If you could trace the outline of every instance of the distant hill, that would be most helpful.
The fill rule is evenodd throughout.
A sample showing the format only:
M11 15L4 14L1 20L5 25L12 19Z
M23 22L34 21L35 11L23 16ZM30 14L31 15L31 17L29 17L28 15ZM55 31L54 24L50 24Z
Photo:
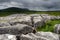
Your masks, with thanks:
M23 12L30 11L28 9L24 8L19 8L15 7L12 7L8 8L0 10L0 12Z
M29 14L36 14L34 13L41 14L47 14L56 15L60 15L60 11L37 11L31 10L24 8L11 7L9 8L8 8L0 10L0 16L5 16L13 14L22 14L20 13Z

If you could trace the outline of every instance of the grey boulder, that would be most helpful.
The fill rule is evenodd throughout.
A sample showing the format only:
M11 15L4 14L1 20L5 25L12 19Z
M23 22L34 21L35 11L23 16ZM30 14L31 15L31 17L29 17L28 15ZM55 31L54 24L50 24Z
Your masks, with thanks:
M0 40L16 40L16 36L15 35L5 34L1 34L0 36Z
M20 38L22 39L20 40L59 40L59 36L56 34L49 32L37 32L36 34L30 33L26 35L22 34Z
M24 34L25 34L33 32L33 28L30 26L23 24L16 24L18 25L10 26L0 27L0 34L9 34L18 35L21 34L19 35Z
M60 34L60 24L56 24L54 28L54 32L58 34Z

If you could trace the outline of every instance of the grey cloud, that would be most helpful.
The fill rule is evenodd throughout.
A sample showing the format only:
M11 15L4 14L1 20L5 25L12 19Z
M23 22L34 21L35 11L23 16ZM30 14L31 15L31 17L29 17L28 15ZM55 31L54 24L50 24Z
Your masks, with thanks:
M54 10L60 10L60 0L0 0L0 7L3 6L5 7L3 8L12 7L16 7L23 8L27 8L31 10L44 11L46 11L51 10L49 11ZM3 4L1 4L2 1ZM5 2L7 3L4 3Z
M0 3L9 2L11 1L9 0L0 0Z

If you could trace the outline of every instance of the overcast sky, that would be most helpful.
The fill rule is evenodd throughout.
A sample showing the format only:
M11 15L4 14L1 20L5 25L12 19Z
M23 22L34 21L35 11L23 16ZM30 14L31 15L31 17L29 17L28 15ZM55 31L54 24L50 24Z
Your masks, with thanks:
M60 0L0 0L0 9L4 9L10 7L16 7L23 8L27 8L31 10L43 11L47 11L50 10L48 11L56 10L60 10Z

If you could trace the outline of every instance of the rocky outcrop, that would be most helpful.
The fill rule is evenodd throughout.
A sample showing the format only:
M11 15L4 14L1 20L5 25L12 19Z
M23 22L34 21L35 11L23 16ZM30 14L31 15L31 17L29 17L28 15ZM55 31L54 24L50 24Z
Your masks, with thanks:
M53 20L58 19L56 20L60 19L60 16L56 16L45 14L41 14L42 17L47 20Z
M10 26L10 24L6 22L2 22L4 23L0 23L0 27L9 26Z
M48 32L38 32L34 34L33 33L29 33L25 35L24 34L20 35L20 38L19 36L17 37L21 39L18 40L60 40L59 37L60 36L54 33ZM0 40L17 40L16 36L15 35L5 34L1 34L0 36Z
M33 19L35 27L36 26L41 26L43 22L46 22L48 20L60 19L60 16L53 16L46 14L28 14L30 15L24 14L15 14L8 16L4 17L0 17L0 23L3 22L1 23L7 22L4 24L8 23L13 25L18 23L30 25L31 27L32 23L31 18Z
M16 40L16 36L15 35L5 34L1 34L0 36L0 40Z
M30 33L26 35L22 34L20 38L22 39L20 40L59 40L59 36L56 34L49 32L37 32L36 34Z
M13 14L13 15L10 15L5 17L0 17L0 34L1 34L2 38L0 38L1 40L16 40L16 36L12 36L10 35L8 36L7 34L17 35L18 38L20 37L21 40L60 40L58 35L50 32L38 32L36 33L36 30L34 29L39 26L40 27L44 26L46 22L50 20L60 19L60 16L52 16L47 14ZM56 24L55 27L54 32L60 34L60 24ZM5 38L7 36L7 38ZM3 35L3 34L5 34ZM18 35L20 35L18 36ZM11 36L9 37L9 36ZM5 35L5 36L4 35ZM4 39L3 38L4 38Z
M0 27L0 34L9 34L18 35L21 34L19 35L29 33L33 32L33 28L30 26L23 24L19 24L12 26L8 26Z
M60 34L60 24L56 24L54 28L54 32L58 34Z
M0 17L0 26L12 26L18 24L25 24L30 26L34 25L33 26L37 27L38 26L43 26L44 25L46 21L51 20L60 19L60 16L53 16L46 14L28 14L30 15L24 14L15 14L8 16L4 17ZM33 20L33 24L32 25L32 20Z

